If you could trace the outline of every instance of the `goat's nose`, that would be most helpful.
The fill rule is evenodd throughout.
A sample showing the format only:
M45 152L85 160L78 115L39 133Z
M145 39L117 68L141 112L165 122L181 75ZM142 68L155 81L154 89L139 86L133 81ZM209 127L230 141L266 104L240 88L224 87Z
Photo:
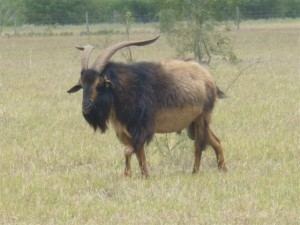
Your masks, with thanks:
M91 110L93 106L93 101L89 99L87 100L85 100L83 101L82 110L84 114L88 114Z

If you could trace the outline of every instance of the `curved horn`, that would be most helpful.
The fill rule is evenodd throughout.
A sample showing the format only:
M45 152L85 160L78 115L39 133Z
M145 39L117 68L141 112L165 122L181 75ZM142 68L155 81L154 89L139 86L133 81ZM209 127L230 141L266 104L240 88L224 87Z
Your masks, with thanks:
M159 34L157 37L148 40L136 41L128 41L120 42L109 47L104 50L102 54L97 57L92 67L97 71L100 73L106 65L111 57L119 50L126 47L133 46L142 46L150 44L156 41L160 36Z
M77 49L81 51L82 51L81 60L81 65L83 70L89 69L88 68L88 64L90 56L94 48L94 47L90 45L85 45L87 46L79 47L81 46L76 46Z

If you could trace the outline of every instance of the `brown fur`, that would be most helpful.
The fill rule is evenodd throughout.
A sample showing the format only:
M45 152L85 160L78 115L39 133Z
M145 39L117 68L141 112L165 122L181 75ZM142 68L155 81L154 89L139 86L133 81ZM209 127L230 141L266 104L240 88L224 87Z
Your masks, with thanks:
M160 93L159 100L161 108L170 107L181 107L189 105L195 105L201 107L203 107L203 103L205 95L205 82L213 82L212 78L208 72L202 67L198 64L191 61L187 62L176 60L168 60L170 61L165 61L160 64L161 68L161 73L157 76L161 84ZM200 108L201 111L203 108Z
M185 106L183 107L173 108L169 109L169 108L158 110L158 111L155 118L155 132L158 133L163 133L176 132L180 131L184 129L192 123L201 112L201 108L197 106ZM174 122L169 122L172 121Z

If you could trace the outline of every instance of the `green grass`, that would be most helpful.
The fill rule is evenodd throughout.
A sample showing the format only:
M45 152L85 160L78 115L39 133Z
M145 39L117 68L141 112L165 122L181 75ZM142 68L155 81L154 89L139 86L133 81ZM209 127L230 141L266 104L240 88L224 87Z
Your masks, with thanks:
M212 70L219 86L225 89L237 75L239 70L257 60L261 61L250 68L227 92L228 98L217 103L213 119L213 128L221 139L225 149L225 157L229 171L225 174L218 172L213 152L210 148L204 153L200 174L191 175L193 159L192 143L185 139L179 147L170 151L155 141L147 148L147 158L150 170L150 178L146 180L141 178L136 159L133 157L133 176L129 179L122 176L124 164L122 148L111 129L106 135L94 134L81 116L81 94L69 96L65 91L78 80L80 68L80 53L74 49L75 45L89 43L101 46L123 39L122 35L34 37L0 38L0 224L137 224L258 224L300 224L300 148L300 30L290 26L291 22L287 21L287 27L278 29L277 23L259 22L256 26L254 22L238 32L232 33L236 53L242 61L239 66L215 63ZM136 60L157 60L175 57L174 52L163 37L155 44L142 48L132 48ZM135 33L131 36L136 38L151 37L152 29ZM175 135L169 135L171 145L179 138ZM123 60L122 54L117 54L114 60ZM160 143L164 136L157 136Z

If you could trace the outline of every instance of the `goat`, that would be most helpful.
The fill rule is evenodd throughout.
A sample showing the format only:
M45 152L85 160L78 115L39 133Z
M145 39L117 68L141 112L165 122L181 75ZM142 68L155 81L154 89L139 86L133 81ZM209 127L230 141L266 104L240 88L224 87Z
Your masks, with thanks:
M220 141L209 127L212 112L217 98L221 98L225 95L216 85L210 73L203 67L195 61L172 60L157 62L141 62L129 64L113 62L109 60L118 50L130 46L143 46L155 42L159 36L152 39L140 41L124 41L107 48L96 59L90 67L88 62L94 47L90 45L76 48L82 51L81 66L82 64L81 76L78 83L67 92L72 93L83 88L82 112L85 119L95 130L99 129L103 134L107 129L109 121L114 128L117 137L125 146L125 176L131 176L131 157L134 152L138 160L142 175L148 176L144 146L150 142L155 133L179 132L187 127L189 137L194 140L195 154L193 173L198 172L202 153L208 143L215 151L219 170L226 171L222 147Z

